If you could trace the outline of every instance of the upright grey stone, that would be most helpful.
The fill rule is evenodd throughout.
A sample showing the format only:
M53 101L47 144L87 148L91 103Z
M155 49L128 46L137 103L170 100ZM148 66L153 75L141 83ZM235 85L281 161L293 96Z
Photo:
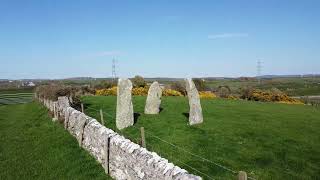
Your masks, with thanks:
M190 111L189 112L189 124L191 125L198 124L203 122L202 108L201 107L199 94L194 83L191 78L187 78L189 79L185 79L186 83L186 90L188 95Z
M128 79L121 79L121 77L118 81L117 98L116 118L116 125L119 130L120 128L120 130L133 125L134 123L134 117L132 99L131 94L132 88L132 84L130 80Z
M147 98L145 108L145 114L158 114L160 109L161 102L162 90L158 82L154 81L156 82L153 82L149 89Z

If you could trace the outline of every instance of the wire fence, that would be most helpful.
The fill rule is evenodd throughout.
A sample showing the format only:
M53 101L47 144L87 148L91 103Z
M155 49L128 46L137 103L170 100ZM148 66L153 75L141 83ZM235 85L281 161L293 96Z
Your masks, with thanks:
M236 176L237 175L239 171L233 169L225 166L221 164L191 152L183 148L164 139L160 137L155 135L148 130L144 130L145 132L148 136L148 138L152 138L156 139L162 143L166 144L175 149L185 153L195 158L196 159L200 159L201 161L209 163L225 171L230 173L234 176ZM163 151L157 151L157 153L161 155L162 154L183 165L193 171L205 176L206 177L210 179L214 179L213 177L200 170L185 163L176 157L174 157ZM132 140L132 136L124 131L121 131L115 128L112 128L113 130L122 135ZM104 111L102 111L103 115L104 115L110 118L115 121L115 117L112 115ZM86 107L86 109L88 109L92 110L96 112L100 112L100 108L99 110L91 107ZM153 151L156 151L156 149L152 144L148 143L147 143L147 147L151 147ZM139 132L140 132L140 127L133 126L129 126L131 127ZM253 180L256 178L248 176L247 178Z

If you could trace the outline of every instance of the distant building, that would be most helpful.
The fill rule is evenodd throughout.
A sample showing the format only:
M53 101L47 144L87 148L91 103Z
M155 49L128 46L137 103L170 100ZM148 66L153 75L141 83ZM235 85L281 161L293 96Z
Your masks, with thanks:
M35 83L31 82L26 82L22 83L22 87L23 86L33 87L36 86Z
M27 86L32 87L34 87L36 85L32 82L28 82Z

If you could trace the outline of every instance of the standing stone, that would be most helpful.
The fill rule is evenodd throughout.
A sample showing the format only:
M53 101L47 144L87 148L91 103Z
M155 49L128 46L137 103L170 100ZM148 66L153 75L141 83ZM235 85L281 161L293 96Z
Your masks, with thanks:
M189 79L185 79L186 83L186 90L188 95L190 111L189 114L189 123L190 125L199 124L203 122L202 108L201 107L199 94L194 83L191 78L187 78Z
M162 91L162 90L158 82L153 82L149 89L147 98L145 108L145 114L158 114L160 110L161 101Z
M134 117L132 99L131 94L132 88L132 84L130 80L128 79L121 79L121 77L118 81L117 95L117 99L116 118L116 125L119 130L120 128L120 130L133 125L134 123Z

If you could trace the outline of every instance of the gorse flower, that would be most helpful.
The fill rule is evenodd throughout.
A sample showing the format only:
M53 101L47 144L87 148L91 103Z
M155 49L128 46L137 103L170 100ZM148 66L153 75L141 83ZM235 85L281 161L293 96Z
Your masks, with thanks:
M199 94L200 98L205 99L212 99L217 97L215 94L209 91L200 91Z

